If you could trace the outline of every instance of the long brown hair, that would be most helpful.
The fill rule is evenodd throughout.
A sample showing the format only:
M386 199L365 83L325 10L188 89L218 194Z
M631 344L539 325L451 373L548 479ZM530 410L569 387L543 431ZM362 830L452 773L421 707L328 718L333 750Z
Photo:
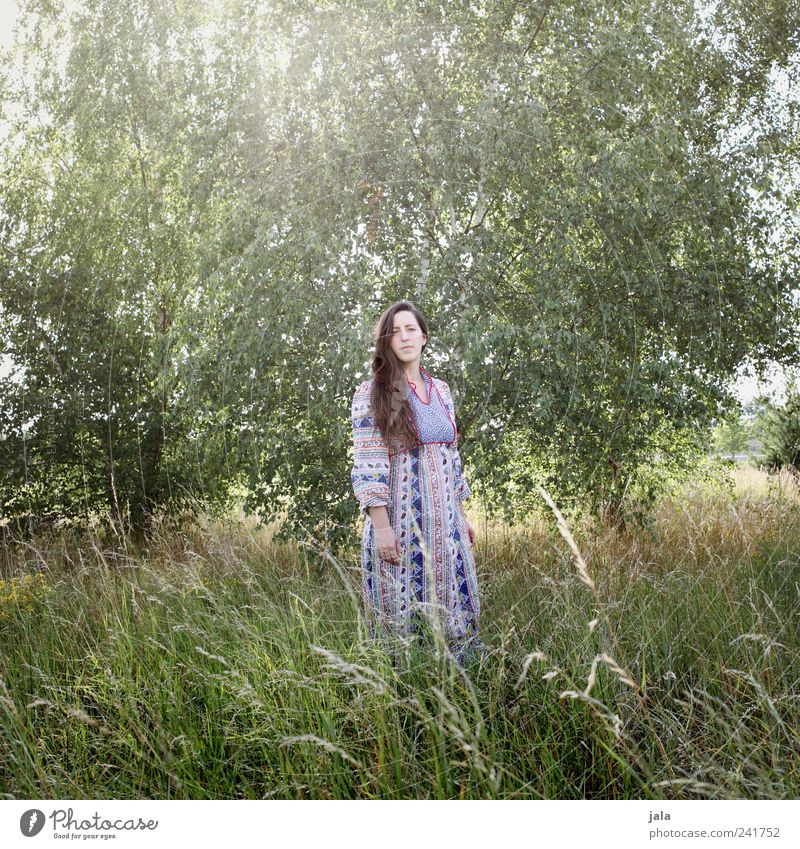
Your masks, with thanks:
M402 300L394 303L384 311L372 331L375 345L371 366L374 378L371 396L371 408L373 420L385 441L392 446L393 451L408 450L419 444L417 431L415 426L413 409L408 399L409 386L400 361L390 347L395 314L401 311L408 311L413 314L423 334L428 338L428 325L422 313L409 301ZM427 340L422 347L423 352L427 344Z

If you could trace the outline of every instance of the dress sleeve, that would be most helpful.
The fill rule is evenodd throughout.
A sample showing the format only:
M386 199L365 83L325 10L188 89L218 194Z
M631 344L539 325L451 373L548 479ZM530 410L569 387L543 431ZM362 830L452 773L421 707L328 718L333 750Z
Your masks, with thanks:
M367 508L373 506L389 506L390 498L389 476L390 466L388 448L369 412L370 398L370 380L360 385L354 395L351 408L352 433L354 449L354 461L351 473L352 487L362 513L368 515Z
M470 487L463 473L462 463L458 449L457 431L454 440L448 445L451 455L451 465L453 469L455 485L454 483L455 496L458 501L463 501L469 498L472 494ZM442 381L442 398L455 428L455 412L453 399L448 384Z

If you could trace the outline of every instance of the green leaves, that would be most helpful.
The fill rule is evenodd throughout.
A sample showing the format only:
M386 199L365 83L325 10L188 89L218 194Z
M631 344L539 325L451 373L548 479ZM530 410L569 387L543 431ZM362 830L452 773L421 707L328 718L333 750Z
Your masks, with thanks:
M786 59L790 32L759 18L744 25L744 6L717 21L719 37L710 38L689 1L612 10L596 2L541 9L497 4L321 4L302 2L176 5L87 0L70 23L57 6L36 5L21 45L39 84L2 162L2 344L28 372L4 402L4 504L35 480L39 488L26 509L40 514L52 498L69 515L129 503L138 521L156 507L175 508L200 493L222 505L243 480L262 516L287 511L289 532L311 529L346 541L355 512L347 471L347 408L357 381L368 376L371 324L392 299L411 296L427 314L432 328L425 364L456 390L462 455L473 490L512 510L527 509L539 477L555 495L581 503L619 505L654 454L670 452L678 465L697 455L696 441L681 434L706 428L725 397L722 388L744 358L797 358L797 307L790 297L799 259L776 214L753 201L760 190L784 211L797 204L769 166L797 159L789 123L776 120L767 99L748 101L739 95L767 91L771 63ZM84 483L79 495L47 490L56 463ZM757 138L751 143L721 145L730 129L747 120ZM59 44L70 45L63 68L51 60ZM725 34L753 51L730 54ZM17 96L9 80L3 92L7 105Z

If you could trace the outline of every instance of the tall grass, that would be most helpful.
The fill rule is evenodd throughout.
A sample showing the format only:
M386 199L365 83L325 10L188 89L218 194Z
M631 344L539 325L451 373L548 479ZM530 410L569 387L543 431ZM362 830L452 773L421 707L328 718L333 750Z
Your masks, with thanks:
M164 528L147 545L115 544L96 534L80 539L65 531L0 550L0 796L8 798L792 798L800 796L800 497L788 478L777 483L752 470L739 470L733 490L689 487L660 503L651 529L622 534L587 520L563 522L542 492L543 513L525 525L508 529L473 514L487 658L460 668L434 628L423 643L398 640L387 649L368 640L359 610L358 533L350 550L333 553L297 543L277 544L268 530L243 519Z

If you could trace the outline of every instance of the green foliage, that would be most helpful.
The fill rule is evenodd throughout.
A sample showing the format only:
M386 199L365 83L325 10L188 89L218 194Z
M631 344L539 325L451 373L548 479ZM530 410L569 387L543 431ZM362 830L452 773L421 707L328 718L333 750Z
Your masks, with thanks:
M575 562L551 523L480 527L478 544L486 661L458 669L434 634L430 642L390 642L385 648L367 638L357 603L357 556L334 561L290 544L282 547L248 524L211 523L160 532L145 548L71 534L48 535L5 550L8 578L0 583L0 784L8 798L331 799L369 798L470 799L796 799L800 790L798 677L800 673L800 596L800 516L797 492L732 498L694 480L660 507L653 533L577 533L577 542L597 587L593 594L577 576Z
M767 401L760 430L764 446L763 464L771 470L788 469L800 482L800 390L796 383L789 387L786 402L780 405Z
M713 433L712 443L715 450L728 454L737 454L746 452L749 446L748 444L753 435L753 423L747 420L738 410L734 410L726 419L718 424Z
M286 514L285 535L322 536L334 546L350 537L356 509L349 482L349 404L369 357L369 327L390 299L412 297L429 317L433 334L424 364L450 383L456 397L462 456L472 487L508 516L527 510L534 476L563 501L623 515L630 492L660 453L688 468L701 435L735 402L723 388L742 360L797 359L796 246L781 243L780 217L765 214L752 193L788 210L793 202L776 177L792 160L791 122L781 122L766 98L771 68L787 65L797 17L779 2L771 15L753 19L746 3L723 4L705 25L690 2L529 6L512 2L323 4L306 1L168 4L155 0L85 0L69 20L60 2L24 2L17 57L33 82L23 89L8 71L0 90L10 126L1 169L0 343L20 373L3 384L0 501L2 518L81 516L106 511L142 526L152 512L204 503L224 509L233 486L247 486L246 507L265 518ZM724 149L725 131L746 117L752 136Z

